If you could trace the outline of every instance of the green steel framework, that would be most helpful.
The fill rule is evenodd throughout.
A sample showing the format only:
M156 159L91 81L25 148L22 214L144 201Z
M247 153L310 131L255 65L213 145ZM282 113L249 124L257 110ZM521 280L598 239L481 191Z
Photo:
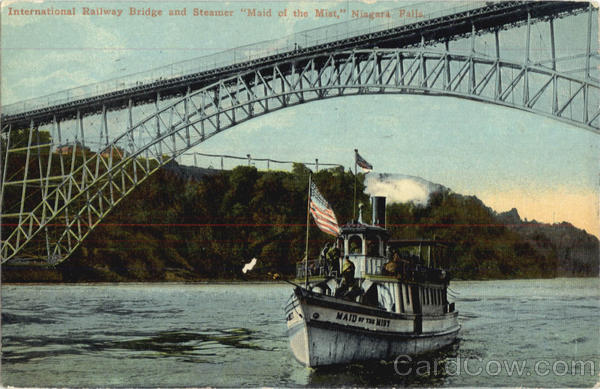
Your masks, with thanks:
M590 59L598 54L591 52L592 16L596 11L590 5L587 29L587 51L584 55L586 69L581 77L557 71L556 63L565 59L554 56L554 24L549 20L552 46L551 60L543 63L530 61L529 38L532 24L528 17L525 54L521 63L502 60L497 30L495 30L495 56L485 56L474 50L475 27L469 37L472 43L470 52L453 52L449 50L433 50L422 43L419 47L396 49L362 49L332 52L285 60L235 74L196 90L188 88L186 93L160 106L160 92L156 93L151 114L139 121L133 120L131 99L127 108L127 121L121 134L109 140L106 106L102 110L97 128L84 128L83 116L78 110L75 118L81 139L72 143L67 155L56 151L56 143L39 144L39 124L30 120L27 146L14 148L10 144L12 123L2 123L3 146L0 150L2 182L0 196L0 252L1 262L27 263L31 260L48 265L54 265L68 258L87 236L117 204L161 166L222 131L258 116L311 101L344 96L380 94L405 94L449 96L500 105L541 115L600 134L600 83L592 77ZM10 187L21 188L20 208L10 212L2 208L5 191ZM103 148L94 152L82 150L85 145L85 132L96 131L107 141ZM17 176L7 177L11 154L25 154L25 165ZM51 125L60 143L61 121L55 117ZM52 174L53 164L60 164L60 174Z

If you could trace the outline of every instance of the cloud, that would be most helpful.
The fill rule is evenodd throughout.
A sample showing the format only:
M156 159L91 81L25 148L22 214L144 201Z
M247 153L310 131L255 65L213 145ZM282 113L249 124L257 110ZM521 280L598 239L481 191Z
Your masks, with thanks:
M59 69L48 73L37 72L27 77L23 77L11 86L15 87L34 88L38 85L48 84L63 85L82 85L94 82L94 79L90 77L88 73L83 71L74 72L63 69ZM58 90L63 90L63 88L58 88Z
M268 115L262 116L253 119L244 124L243 124L244 132L251 134L256 134L264 132L265 129L280 129L284 128L289 129L293 128L297 123L298 117L297 119L298 114L297 110L291 109L283 109Z
M0 2L0 8L4 8L16 3L34 3L39 4L44 2L46 0L4 0Z
M10 26L11 27L21 27L33 23L37 23L41 20L47 16L41 16L29 15L25 17L10 15L12 16L4 15L3 14L2 23L4 27ZM3 10L7 7L17 3L23 7L24 3L37 4L43 4L46 0L0 0L0 9Z
M2 85L3 102L8 103L40 96L52 92L85 85L109 78L111 74L115 74L115 59L119 57L124 46L124 40L116 31L94 24L89 16L76 16L65 19L60 31L53 30L59 41L54 41L53 45L38 49L38 43L28 38L19 38L33 35L28 27L10 26L10 33L16 37L9 42L18 48L5 48L3 59ZM33 28L44 29L45 20Z

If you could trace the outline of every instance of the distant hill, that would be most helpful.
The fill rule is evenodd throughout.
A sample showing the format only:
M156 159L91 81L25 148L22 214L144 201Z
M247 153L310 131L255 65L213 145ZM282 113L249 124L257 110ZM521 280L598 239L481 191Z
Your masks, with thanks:
M220 173L220 170L215 169L181 165L176 162L172 160L168 163L162 168L164 171L172 173L177 176L184 179L189 179L200 180L207 176L215 175Z
M259 172L253 167L243 166L227 171L180 166L174 162L161 169L122 202L87 238L71 258L52 269L2 266L2 281L25 282L134 281L177 281L249 279L269 279L274 272L290 278L294 275L296 264L303 256L305 231L308 170L302 165L295 165L292 172ZM417 180L410 184L411 177L402 176L400 187L393 183L386 188L409 188L415 201L392 203L387 206L388 226L393 238L425 237L450 242L447 267L456 279L521 278L569 276L597 276L599 265L598 239L566 223L551 225L523 222L516 209L498 214L476 197L460 195L440 185ZM352 214L354 176L340 168L320 170L312 177L322 193L330 202L340 222L350 221ZM313 226L310 230L310 257L316 257L324 243L332 239ZM359 174L357 191L359 203L369 204L364 175ZM256 268L246 276L241 273L242 266L254 257L259 258ZM363 219L370 222L368 205ZM382 178L390 185L390 175Z
M496 219L501 223L509 225L515 225L520 224L523 222L522 221L519 214L517 208L513 208L510 210L502 213L498 213Z
M516 232L538 251L547 254L553 252L559 262L557 272L561 275L566 276L589 275L597 274L600 266L598 259L600 251L600 246L598 238L566 222L552 224L542 223L535 221L522 221L516 208L509 211L497 214L497 220L505 224L512 230Z

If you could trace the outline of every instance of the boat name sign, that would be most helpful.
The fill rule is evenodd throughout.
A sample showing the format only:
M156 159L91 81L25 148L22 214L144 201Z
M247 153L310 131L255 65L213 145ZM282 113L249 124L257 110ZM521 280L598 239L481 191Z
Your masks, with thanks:
M355 323L359 323L374 324L381 327L390 327L390 320L386 319L377 318L361 316L356 314L338 311L336 315L336 320L350 322Z

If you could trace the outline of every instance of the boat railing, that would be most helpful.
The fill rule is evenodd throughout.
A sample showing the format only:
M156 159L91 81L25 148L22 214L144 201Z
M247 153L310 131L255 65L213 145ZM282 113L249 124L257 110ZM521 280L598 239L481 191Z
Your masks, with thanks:
M401 261L394 264L389 268L385 267L391 260L379 257L372 258L366 257L364 262L365 266L361 271L366 275L371 276L391 276L397 279L406 281L419 282L427 281L432 282L447 282L450 278L448 273L444 270L440 268L431 268L418 264L410 263L406 261Z
M296 274L297 278L306 278L306 272L308 269L308 277L322 277L329 276L330 272L325 263L321 261L317 260L309 260L307 264L303 261L296 264Z
M383 268L386 262L388 262L387 258L377 257L365 257L365 262L364 275L383 275Z
M417 264L401 261L395 265L395 269L390 273L384 266L391 260L384 257L372 257L360 255L356 255L349 257L356 267L355 276L360 278L366 276L393 276L399 279L415 281L423 281L427 280L434 281L442 281L447 278L447 274L442 269L430 268ZM306 278L306 271L308 271L308 277L326 277L330 276L337 277L338 273L335 267L330 269L325 261L317 259L313 260L309 260L308 263L301 261L296 264L296 278L301 279Z

